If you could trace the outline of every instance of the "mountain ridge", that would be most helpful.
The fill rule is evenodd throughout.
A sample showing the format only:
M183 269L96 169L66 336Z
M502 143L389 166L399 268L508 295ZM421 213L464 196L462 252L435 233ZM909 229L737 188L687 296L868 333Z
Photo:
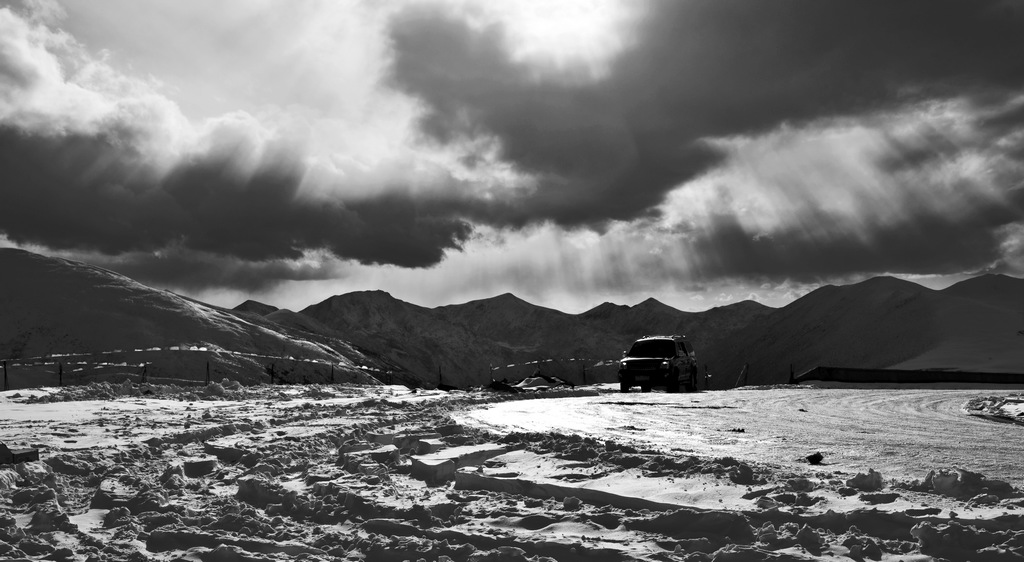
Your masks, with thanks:
M715 375L714 388L728 387L736 383L773 384L788 381L791 370L798 373L823 364L867 368L918 368L1011 371L1024 367L1024 352L1016 352L1011 336L1024 326L1012 330L1014 318L1023 316L1003 306L1007 301L1024 300L1024 280L1006 276L984 276L966 280L941 290L933 290L913 282L889 276L878 276L847 285L825 285L778 309L748 300L696 312L679 311L651 297L631 306L606 302L575 315L531 304L511 294L430 309L419 307L427 324L457 326L458 333L469 334L446 342L428 337L418 346L441 358L458 345L473 351L448 357L445 368L463 368L472 373L486 372L494 364L532 362L546 357L563 358L584 357L612 362L636 338L650 334L681 334L694 342L700 360ZM487 383L475 374L458 381L466 385ZM967 321L974 329L965 334L949 327ZM582 378L562 365L560 376ZM613 368L603 374L603 380L615 380ZM746 380L738 378L747 366Z
M633 306L605 303L583 313L573 314L532 304L510 293L463 303L427 308L412 304L379 292L354 292L330 297L301 311L377 353L381 354L430 380L463 386L487 384L493 379L513 378L530 374L537 370L579 382L611 381L615 379L614 362L636 338L650 333L669 334L697 333L691 339L699 346L707 344L708 336L702 332L706 327L725 334L772 309L755 303L718 307L703 313L682 312L651 297ZM586 373L577 359L588 359L590 371ZM536 363L553 357L560 361ZM519 368L508 370L507 365L523 365Z
M230 310L145 286L125 276L86 264L9 249L0 251L0 316L0 356L13 357L72 351L173 345L204 346L266 355L304 357L332 363L373 365L404 384L430 386L442 384L464 387L489 384L493 380L521 378L538 370L576 382L614 382L616 360L635 339L648 334L686 335L697 350L698 361L713 375L713 387L787 382L791 371L800 372L818 366L1020 372L1024 363L1024 348L1016 336L1024 324L1024 280L1000 275L978 276L937 291L906 280L883 276L848 285L825 285L779 309L744 300L698 312L683 312L651 298L630 306L605 302L577 315L534 305L510 293L431 309L403 301L383 291L361 291L333 296L295 312L249 300ZM251 380L259 380L262 365L252 361L233 368L252 371Z

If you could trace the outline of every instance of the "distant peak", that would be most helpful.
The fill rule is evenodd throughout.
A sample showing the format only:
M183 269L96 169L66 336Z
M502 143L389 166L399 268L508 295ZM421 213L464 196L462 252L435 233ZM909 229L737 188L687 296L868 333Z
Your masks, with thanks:
M667 312L670 313L689 314L664 303L652 297L647 299L630 308L641 311L663 313Z
M382 290L366 290L364 291L356 291L330 297L316 304L311 305L302 311L303 312L314 309L328 309L338 311L342 311L351 307L362 308L374 308L391 311L419 309L424 307L401 300Z
M1024 280L1014 277L998 273L987 273L955 283L942 292L953 294L963 294L970 293L975 294L996 293L1021 294L1024 290Z
M746 299L744 300L727 304L715 308L724 309L770 309L771 307L753 299Z
M262 316L265 316L278 310L278 308L255 300L249 299L234 308L233 310L241 312L249 312L258 314Z
M653 297L649 297L636 305L637 307L650 308L673 308L669 306L658 300Z
M928 289L914 282L890 276L877 276L852 285L854 287L873 288L907 289L924 291Z
M523 300L518 297L510 292L506 292L491 298L491 300L511 300L518 301Z
M372 290L354 291L329 297L327 301L338 301L362 299L376 299L395 300L391 294L385 291L377 289L379 290Z
M480 303L488 303L492 304L499 303L527 303L524 300L509 292L507 292L491 297L468 302L465 304Z
M369 295L392 297L392 296L389 292L379 289L373 290L354 291L348 294L358 295L362 294Z
M589 310L582 313L582 316L587 317L606 317L620 310L628 310L630 307L626 305L621 305L609 302L605 302Z

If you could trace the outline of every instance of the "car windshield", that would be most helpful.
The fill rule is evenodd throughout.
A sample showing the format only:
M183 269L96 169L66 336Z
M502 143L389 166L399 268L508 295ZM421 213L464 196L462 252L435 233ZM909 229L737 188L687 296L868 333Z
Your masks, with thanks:
M669 358L675 356L675 342L671 340L647 340L634 343L628 354L631 357Z

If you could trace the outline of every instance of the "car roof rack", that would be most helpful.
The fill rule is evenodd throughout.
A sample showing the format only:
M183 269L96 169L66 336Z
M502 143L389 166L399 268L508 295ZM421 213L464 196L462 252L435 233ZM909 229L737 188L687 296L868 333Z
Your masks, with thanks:
M639 339L663 338L670 338L676 340L685 339L685 335L646 335Z

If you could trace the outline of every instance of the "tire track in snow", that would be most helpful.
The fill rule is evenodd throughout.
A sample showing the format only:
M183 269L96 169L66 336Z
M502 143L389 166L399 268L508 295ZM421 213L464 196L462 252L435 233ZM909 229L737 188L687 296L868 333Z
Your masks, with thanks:
M460 415L460 422L486 426L499 431L555 431L630 442L646 447L705 456L732 456L742 460L782 465L798 471L810 470L854 473L873 468L888 478L907 480L924 478L931 469L955 467L979 472L1024 487L1024 426L997 423L965 414L961 408L972 397L1002 393L987 390L889 389L813 389L797 387L766 390L738 390L689 394L634 393L575 398L506 402L470 410ZM802 459L818 450L826 456L823 466L813 467Z

